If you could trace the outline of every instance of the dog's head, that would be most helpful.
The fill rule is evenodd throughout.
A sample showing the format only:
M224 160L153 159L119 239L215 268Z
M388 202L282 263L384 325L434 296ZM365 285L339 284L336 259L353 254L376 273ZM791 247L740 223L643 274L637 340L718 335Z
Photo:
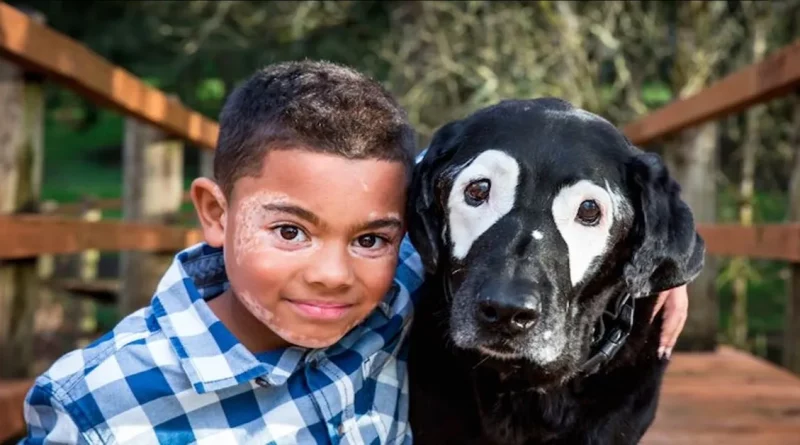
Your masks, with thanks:
M613 294L629 291L638 298L690 282L703 267L704 243L696 233L690 208L679 198L679 186L669 175L659 156L638 150L609 122L560 100L548 99L505 101L442 127L436 132L426 154L416 168L409 201L409 234L429 274L439 274L449 286L451 299L447 301L450 339L459 347L478 351L493 359L523 361L548 380L561 381L577 373L589 353L594 325Z

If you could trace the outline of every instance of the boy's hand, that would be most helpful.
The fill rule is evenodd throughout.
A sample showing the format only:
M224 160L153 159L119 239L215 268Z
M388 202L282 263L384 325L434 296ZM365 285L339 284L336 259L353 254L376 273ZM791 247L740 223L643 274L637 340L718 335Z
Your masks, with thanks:
M686 284L660 293L658 299L651 316L651 322L661 308L664 307L664 322L663 322L659 348L658 352L659 358L669 358L673 348L684 326L688 312L688 297Z

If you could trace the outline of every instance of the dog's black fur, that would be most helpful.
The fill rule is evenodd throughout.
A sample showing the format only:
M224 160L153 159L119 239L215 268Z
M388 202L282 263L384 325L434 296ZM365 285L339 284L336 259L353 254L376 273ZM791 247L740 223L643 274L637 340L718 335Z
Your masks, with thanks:
M690 282L703 267L704 244L695 229L691 212L679 195L680 191L658 156L638 150L608 121L576 113L569 103L550 98L504 101L446 125L437 131L423 160L415 168L409 200L409 234L424 263L427 275L415 316L410 345L410 421L416 444L570 444L636 444L654 419L662 376L668 362L657 357L662 316L650 320L657 292ZM569 320L568 349L554 364L541 365L522 358L507 360L486 356L474 348L498 336L495 332L482 333L471 347L456 347L453 321L476 302L482 281L516 275L532 275L526 295L534 293L542 300L542 317L548 317L547 305L579 304L577 315ZM520 172L514 207L476 240L462 262L452 259L449 248L446 203L455 174L486 149L501 150L519 161ZM612 226L609 247L587 279L574 287L563 278L569 269L565 246L554 227L550 210L552 199L559 187L583 179L608 183L622 193L633 212ZM594 374L582 375L580 365L591 354L592 328L610 299L626 291L636 297L634 327L624 347ZM544 240L533 241L528 234L539 227L548 232ZM445 286L448 279L453 291L449 294ZM524 348L526 344L517 342L512 347Z

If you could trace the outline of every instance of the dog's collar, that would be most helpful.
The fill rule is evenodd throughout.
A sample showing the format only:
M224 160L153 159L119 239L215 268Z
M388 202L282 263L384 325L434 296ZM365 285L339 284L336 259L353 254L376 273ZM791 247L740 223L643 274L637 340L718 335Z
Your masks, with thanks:
M607 362L622 348L632 329L634 317L634 299L630 293L625 292L610 301L597 323L595 329L595 338L591 346L591 356L582 364L581 371L584 375L589 375L598 371L603 364Z

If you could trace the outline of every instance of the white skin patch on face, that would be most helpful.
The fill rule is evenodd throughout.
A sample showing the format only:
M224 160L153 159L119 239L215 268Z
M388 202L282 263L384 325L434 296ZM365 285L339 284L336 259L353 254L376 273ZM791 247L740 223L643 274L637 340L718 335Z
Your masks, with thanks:
M387 219L391 218L395 219L402 220L402 219L399 213L395 212L391 212L384 214L383 214L376 212L370 212L368 216L371 219L375 219L382 218Z
M614 219L614 199L609 191L587 180L583 180L560 189L553 201L552 214L558 230L568 247L568 256L571 282L574 287L585 278L594 260L603 254L606 250L609 236L609 231ZM588 226L581 223L576 217L582 202L588 200L593 200L600 208L600 218L596 225Z
M448 221L452 245L452 255L457 259L462 259L466 256L475 240L495 223L512 209L514 203L519 174L519 165L515 159L502 151L494 150L489 150L482 153L469 165L460 172L455 179L448 200ZM488 199L477 206L473 206L467 203L465 196L465 189L471 182L484 179L491 181Z
M605 180L605 188L609 193L613 207L614 216L615 220L621 220L632 215L633 211L632 207L622 194L618 190L614 190Z
M541 240L543 238L543 234L542 232L538 230L534 230L532 234L533 238L537 240Z
M236 231L234 241L235 260L237 265L241 265L247 255L261 249L265 245L268 232L263 226L266 213L263 207L268 204L286 203L289 202L289 197L285 194L270 192L260 192L247 197L240 202L236 211Z
M247 292L237 292L235 295L251 314L273 332L287 342L299 346L307 348L324 348L330 346L338 341L356 325L362 321L361 319L357 320L343 327L338 333L325 337L313 337L299 334L283 324L282 320L260 303L258 299L254 298Z

